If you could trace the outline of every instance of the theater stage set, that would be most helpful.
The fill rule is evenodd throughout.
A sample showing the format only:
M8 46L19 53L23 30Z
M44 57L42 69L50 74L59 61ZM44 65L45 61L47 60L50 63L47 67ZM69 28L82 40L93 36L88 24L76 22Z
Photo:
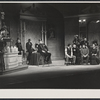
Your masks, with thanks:
M8 30L10 41L11 42L6 44L11 47L14 46L18 37L21 39L22 46L26 53L26 47L25 45L28 39L31 39L33 46L34 49L35 47L35 43L38 43L38 40L41 38L48 47L52 55L51 58L52 63L43 65L26 65L25 60L26 58L22 59L16 53L12 52L4 54L4 59L6 66L6 68L0 76L0 88L3 89L12 89L10 88L19 89L27 89L25 88L35 89L33 88L39 89L43 88L50 89L100 89L100 82L99 78L100 74L100 65L70 65L68 66L64 65L64 50L68 43L72 43L74 37L77 33L80 37L84 36L88 38L89 42L90 46L91 45L93 40L97 40L99 45L100 43L100 17L99 19L100 13L100 4L57 4L53 3L55 4L27 3L20 3L13 4L2 3L4 4L0 4L0 10L1 14L0 23L0 28L4 27L3 26L3 22L4 22Z

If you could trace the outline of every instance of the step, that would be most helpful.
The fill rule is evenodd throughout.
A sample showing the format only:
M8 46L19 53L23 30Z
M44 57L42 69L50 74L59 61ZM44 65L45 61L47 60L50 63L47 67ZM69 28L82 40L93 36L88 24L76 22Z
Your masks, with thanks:
M7 69L2 72L0 70L0 74L6 74L18 71L24 70L28 68L28 65L19 65L19 66L12 68Z

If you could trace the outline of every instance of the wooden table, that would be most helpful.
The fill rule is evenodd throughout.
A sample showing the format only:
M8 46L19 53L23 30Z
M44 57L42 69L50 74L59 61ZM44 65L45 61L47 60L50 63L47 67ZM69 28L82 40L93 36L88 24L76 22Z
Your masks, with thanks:
M44 59L42 55L41 57L41 54L37 52L36 53L32 53L31 57L30 58L30 65L43 65L44 63ZM51 63L51 59L50 58L49 65Z

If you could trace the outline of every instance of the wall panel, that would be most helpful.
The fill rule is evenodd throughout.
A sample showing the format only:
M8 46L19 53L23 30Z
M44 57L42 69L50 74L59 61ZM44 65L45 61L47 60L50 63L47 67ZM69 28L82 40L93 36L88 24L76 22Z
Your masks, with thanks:
M65 45L66 47L68 43L71 43L71 45L74 38L74 35L79 34L79 23L78 19L80 19L78 17L74 17L72 18L67 18L64 20L65 26L64 25L65 29Z

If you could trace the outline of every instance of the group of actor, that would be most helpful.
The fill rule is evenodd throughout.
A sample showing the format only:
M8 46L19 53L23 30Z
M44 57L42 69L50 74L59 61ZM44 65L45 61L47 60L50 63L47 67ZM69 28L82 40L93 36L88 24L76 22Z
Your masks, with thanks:
M48 49L48 48L40 38L39 43L37 43L35 44L35 48L33 48L33 46L31 45L33 45L30 38L29 40L28 38L28 43L27 41L26 46L27 60L27 64L30 64L31 56L33 52L37 52L40 53L41 57L42 55L44 59L44 63L48 63L50 59L51 55L51 54ZM19 48L18 49L19 53L18 52L19 56L21 53L24 57L25 54L23 49L22 48L21 42L19 38L18 38L15 45Z
M65 63L66 65L71 64L75 64L73 65L77 64L75 65L85 64L83 63L88 64L95 65L100 63L99 56L99 47L97 41L93 41L92 44L92 46L89 45L89 42L88 42L86 37L82 38L84 39L79 39L79 36L77 35L75 35L72 46L71 44L68 44L66 48L65 49Z

